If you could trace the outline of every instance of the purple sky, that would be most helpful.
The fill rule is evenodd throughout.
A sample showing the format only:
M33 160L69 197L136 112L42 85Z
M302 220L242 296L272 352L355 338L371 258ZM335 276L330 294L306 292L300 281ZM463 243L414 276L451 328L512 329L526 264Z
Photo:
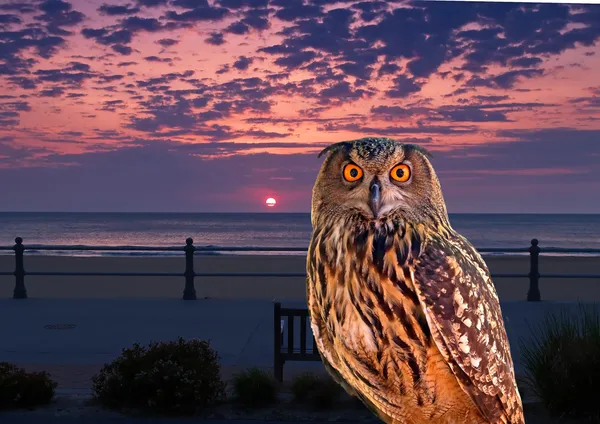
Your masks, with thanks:
M444 2L288 0L72 0L20 1L2 0L0 10L0 211L266 211L265 198L273 196L279 201L274 211L309 212L311 188L322 160L316 155L326 144L366 136L386 136L420 144L432 151L450 212L600 213L600 6L586 5Z

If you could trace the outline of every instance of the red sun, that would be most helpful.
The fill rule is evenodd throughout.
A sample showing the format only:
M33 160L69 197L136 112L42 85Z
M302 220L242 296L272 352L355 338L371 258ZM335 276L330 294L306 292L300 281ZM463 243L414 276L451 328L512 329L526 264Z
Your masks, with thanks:
M267 206L271 208L275 206L277 202L275 198L271 197L268 197L265 202Z

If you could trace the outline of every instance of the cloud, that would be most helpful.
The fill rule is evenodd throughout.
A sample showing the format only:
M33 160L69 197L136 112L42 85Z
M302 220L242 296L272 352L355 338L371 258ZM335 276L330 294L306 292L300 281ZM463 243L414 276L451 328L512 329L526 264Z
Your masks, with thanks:
M0 25L20 24L22 21L20 17L16 15L10 14L0 14Z
M110 100L104 101L101 110L113 112L120 108L124 108L125 106L125 102L117 99L118 100Z
M163 58L156 56L148 56L143 59L149 62L154 62L171 63L173 59L169 58Z
M24 89L29 90L37 89L38 85L33 79L25 77L15 76L11 76L6 79L13 85L18 86Z
M495 76L492 80L493 84L498 87L507 89L513 87L517 82L521 78L530 78L543 75L543 70L537 69L524 69L522 70L515 70L506 72Z
M99 43L104 45L117 44L129 44L132 40L133 34L131 31L124 29L112 32L104 28L94 29L84 28L81 32L85 38L91 38L95 39Z
M250 27L241 21L230 24L225 30L225 32L240 35L246 34L250 32Z
M166 5L168 2L168 0L136 0L137 3L142 6L150 8L155 7Z
M2 43L0 50L0 59L6 61L0 68L0 74L18 74L29 69L33 63L32 60L22 58L17 56L27 49L34 48L36 52L41 58L48 59L57 53L58 49L66 44L66 39L56 36L50 36L33 28L29 28L17 31L10 31L0 32L0 39Z
M224 37L222 33L211 33L209 37L204 40L206 43L214 45L221 45L225 43Z
M514 59L510 61L511 66L526 68L530 68L531 67L540 65L543 61L543 60L537 57L519 57L521 58Z
M130 47L122 44L112 44L111 49L118 53L122 55L127 56L131 55L133 52L133 48Z
M269 4L269 0L218 0L219 5L226 8L231 9L240 9L248 7L251 8L266 8Z
M179 40L167 38L165 38L157 41L157 43L166 48L169 47L179 44Z
M59 167L69 163L71 179L84 162L100 173L112 168L102 160L130 160L135 153L152 159L168 153L164 173L179 161L189 165L189 175L200 177L193 168L207 163L238 164L225 158L245 155L260 169L272 169L260 161L276 159L287 166L315 164L297 153L311 150L312 142L372 134L429 144L443 160L444 177L459 182L456 167L462 165L470 188L491 184L502 187L503 179L514 185L526 177L538 181L586 181L594 164L577 164L574 156L564 155L565 165L545 160L531 168L503 166L510 154L532 156L532 144L546 155L542 138L553 139L550 132L539 133L539 140L530 138L538 131L556 129L564 140L585 140L591 135L566 129L566 125L593 132L598 123L599 90L591 75L593 47L600 36L600 10L598 6L464 2L284 0L107 0L90 5L64 0L0 3L0 79L11 97L0 97L0 138L4 151L18 158L17 146L45 146L28 156L23 166ZM249 196L271 181L293 182L298 190L307 190L303 172L276 172L232 192ZM39 170L36 175L61 181L62 173ZM1 166L21 166L4 153ZM234 203L229 194L213 195ZM206 43L203 48L192 45L194 39ZM271 150L278 155L257 154ZM535 130L513 130L528 126Z
M600 171L600 147L596 141L600 135L600 130L583 130L565 127L561 128L534 130L518 129L497 131L497 136L504 138L506 141L468 147L468 155L477 155L476 165L467 155L461 154L460 149L444 153L437 153L435 157L442 156L439 162L442 173L451 170L475 170L479 173L500 177L509 175L516 176L525 175L530 179L534 178L545 183L562 182L597 182L596 174ZM530 169L545 170L537 173ZM546 170L555 169L555 174ZM498 182L497 177L491 179ZM564 140L569 140L568 146ZM467 148L461 149L466 152Z
M386 92L386 95L392 98L405 98L413 93L417 93L421 90L422 84L416 81L412 78L408 77L404 75L399 75L394 78L394 86Z
M35 13L36 9L33 4L24 2L10 2L12 3L0 4L0 10L7 11L12 11L24 14Z
M68 35L71 33L60 28L64 26L74 26L80 23L85 19L85 15L79 11L73 10L71 3L61 0L46 0L39 4L39 9L44 13L34 18L47 23L47 30L50 34L63 35Z
M509 121L505 112L499 111L492 111L486 110L476 107L467 107L457 108L453 107L448 109L441 109L437 111L441 116L440 120L455 122L505 122Z
M589 96L578 97L570 99L569 98L569 102L576 105L581 108L600 108L600 87L591 87L587 90L592 94Z
M40 153L45 153L46 149L37 148L35 149L20 147L15 143L12 137L0 136L0 174L3 173L9 174L11 170L9 166L12 162L17 161L21 163L30 160ZM3 112L0 111L0 124L2 121ZM4 182L0 182L0 187L1 187Z
M234 62L233 67L239 70L247 70L254 60L245 56L241 56Z
M407 134L438 134L442 135L465 134L473 134L477 132L477 128L473 126L449 126L427 125L420 125L415 127L397 126L390 126L376 127L354 123L339 124L329 123L320 128L324 131L350 131L359 134L377 134L380 136L396 137Z
M161 24L158 19L152 18L141 18L137 16L131 16L124 19L121 23L122 27L126 30L130 31L131 33L135 33L140 31L155 32L161 31L166 29L165 25Z
M238 205L244 205L246 209L256 209L264 207L262 198L239 196L247 190L260 192L261 187L276 191L281 202L303 190L313 178L319 163L315 153L307 155L275 155L267 153L238 156L233 155L217 159L206 159L194 154L204 150L196 146L189 148L184 145L173 145L167 142L150 142L139 140L136 144L116 150L75 155L47 156L48 163L70 163L70 166L19 169L10 171L13 178L19 178L20 190L14 190L15 185L7 184L6 171L0 168L0 195L10 197L13 204L23 210L39 209L51 199L56 199L62 210L113 210L111 205L121 204L121 210L175 211L204 210L232 210ZM296 202L295 209L302 210L310 197L305 192ZM35 186L44 188L38 196L22 195ZM249 183L240 190L240 175ZM87 189L75 198L68 193L79 193L83 187ZM264 163L272 163L268 170L264 172ZM157 197L156 192L166 193ZM98 179L98 175L104 175L104 179Z
M62 96L65 92L63 88L55 86L55 87L48 88L40 91L38 96L45 97L58 97Z
M74 87L80 87L83 82L88 79L92 78L94 74L90 72L70 72L58 69L41 69L33 73L36 75L39 81L63 83L63 84Z
M505 72L487 77L482 77L474 75L463 85L470 88L481 87L496 89L508 89L512 88L524 79L529 79L543 75L544 71L540 69L519 69Z
M284 21L292 22L299 19L312 18L319 16L322 10L319 6L304 4L303 0L271 0L271 6L278 6L282 7L275 13L276 17Z
M121 80L125 78L125 76L121 74L114 74L112 75L100 75L98 79L99 79L99 82L103 83L107 83Z
M271 9L252 8L245 11L244 14L245 16L240 22L248 27L260 31L268 30L271 26L269 21L269 17ZM256 2L254 4L256 5L260 2Z
M354 3L351 7L360 11L360 19L365 22L370 22L374 20L382 14L387 5L387 3L383 1L361 1L363 2Z
M189 2L175 0L174 3L180 5L187 4L183 6L190 9L181 13L171 10L166 13L166 16L170 21L185 22L220 21L230 13L228 9L222 7L209 5L206 0Z
M140 7L132 6L130 4L122 5L115 5L103 4L98 8L98 12L104 15L112 16L131 15L138 13L140 11Z
M48 155L47 163L71 163L68 167L28 168L24 170L10 170L12 176L18 178L26 192L42 182L44 193L39 196L23 196L13 190L0 169L0 194L9 197L23 209L38 209L52 198L58 199L62 209L79 210L106 210L119 203L123 210L165 210L165 204L172 210L256 210L259 199L240 195L240 191L263 187L285 196L286 192L304 194L291 206L292 210L307 210L310 199L310 190L320 163L314 154L270 154L266 153L235 155L235 151L244 152L254 146L258 149L285 148L293 149L307 145L302 143L259 143L253 146L243 143L175 143L171 141L136 140L131 146L102 152L73 155ZM594 142L600 134L570 129L562 129L555 136L548 132L531 133L527 130L513 131L504 135L514 137L514 141L434 153L434 165L442 180L445 195L451 208L456 210L457 200L464 201L466 195L496 184L555 184L593 184L598 166L594 154L600 154ZM514 189L512 193L495 191L496 200L491 200L494 206L515 201L521 196L520 191ZM468 175L474 179L462 181L460 189L448 182ZM552 200L552 196L544 192L535 200L546 204ZM563 139L578 140L565 151ZM73 203L64 193L81 193ZM539 149L548 149L551 153L540 158ZM241 186L238 178L242 174L249 183ZM222 195L230 195L238 198L222 201ZM565 168L565 162L575 160L572 168ZM199 193L199 197L190 197L188 193ZM77 133L65 138L78 139ZM428 143L428 139L419 139L420 143ZM215 204L207 203L207 199L213 199ZM489 196L481 194L487 201Z
M361 98L370 97L373 93L363 89L354 88L346 81L341 81L318 92L319 103L325 105L330 104L332 101L336 103L351 102Z
M147 117L132 116L130 127L139 131L150 133L154 136L172 137L175 133L172 131L185 130L188 134L201 135L212 141L230 140L245 136L255 136L264 137L264 133L259 133L254 130L236 130L227 125L210 124L206 122L228 116L233 113L243 113L248 110L261 111L267 111L271 108L269 103L256 99L238 99L227 102L223 101L213 103L212 109L205 112L196 113L194 109L199 104L180 97L168 104L164 98L158 98L153 101L144 103L146 109L144 113L151 116ZM270 132L271 136L282 137L280 133ZM205 98L199 105L205 106L208 102Z

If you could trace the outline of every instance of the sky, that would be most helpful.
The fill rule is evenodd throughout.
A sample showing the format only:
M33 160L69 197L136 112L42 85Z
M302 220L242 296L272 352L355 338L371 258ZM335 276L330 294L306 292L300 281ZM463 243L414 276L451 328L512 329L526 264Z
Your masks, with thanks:
M0 211L309 212L312 187L323 158L316 158L320 150L331 143L368 136L387 136L406 143L417 143L431 151L449 213L600 213L600 5L421 1L237 0L70 0L20 1L0 0ZM265 207L267 197L277 198L276 208Z

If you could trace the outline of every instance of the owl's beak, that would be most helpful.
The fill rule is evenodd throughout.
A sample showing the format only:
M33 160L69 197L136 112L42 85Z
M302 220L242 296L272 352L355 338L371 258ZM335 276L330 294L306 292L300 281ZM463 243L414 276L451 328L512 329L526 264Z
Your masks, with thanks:
M375 218L377 219L381 204L380 191L380 186L378 180L374 179L370 185L370 189L369 204Z

